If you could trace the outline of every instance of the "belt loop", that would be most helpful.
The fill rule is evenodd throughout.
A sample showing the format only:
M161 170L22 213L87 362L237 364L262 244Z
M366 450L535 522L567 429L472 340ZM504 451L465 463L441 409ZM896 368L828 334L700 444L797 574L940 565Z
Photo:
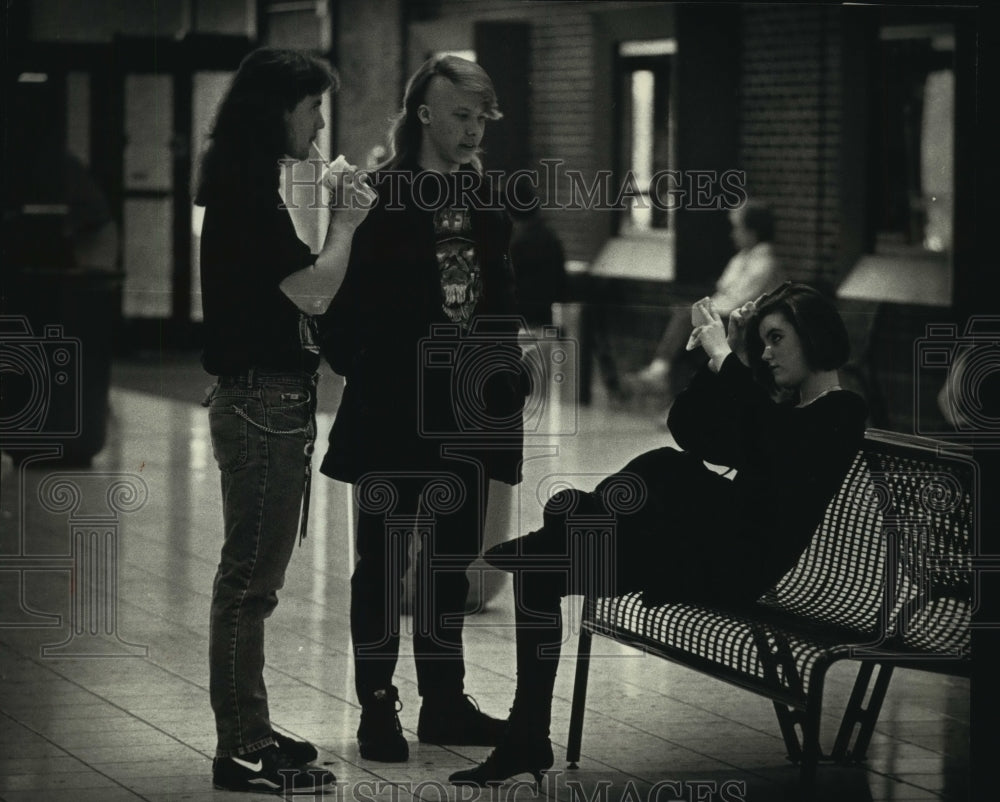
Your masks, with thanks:
M251 366L247 372L247 389L252 391L254 384L254 367Z

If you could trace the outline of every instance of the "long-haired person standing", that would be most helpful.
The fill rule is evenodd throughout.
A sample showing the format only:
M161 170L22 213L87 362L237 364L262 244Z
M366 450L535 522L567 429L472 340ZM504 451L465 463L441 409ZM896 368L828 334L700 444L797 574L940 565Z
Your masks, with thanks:
M245 57L218 109L209 145L202 162L195 203L205 207L201 246L201 273L205 330L203 367L218 378L209 403L212 446L221 474L224 532L221 556L213 587L210 628L210 692L218 736L212 782L223 790L317 790L335 779L328 770L301 768L318 757L314 746L273 731L264 679L264 621L273 611L297 537L305 534L310 456L315 435L316 373L319 361L314 315L324 311L343 280L354 229L364 217L370 189L354 186L351 172L341 173L340 208L334 211L321 252L316 255L299 239L278 190L281 159L304 160L325 122L320 110L323 94L338 87L335 74L319 60L295 51L262 48Z
M506 723L482 713L465 693L462 625L469 585L465 570L480 552L489 479L515 484L521 480L523 383L520 369L513 273L507 255L511 226L479 169L480 146L487 121L501 116L492 82L479 65L453 55L429 59L407 82L402 110L390 134L392 157L373 177L379 201L355 234L347 277L323 321L323 350L334 370L347 380L321 469L328 477L355 484L357 504L357 561L352 578L351 618L356 690L362 710L358 738L362 758L393 762L407 760L409 751L397 714L401 700L393 679L400 648L400 597L410 541L415 535L421 544L415 573L413 646L421 705L417 733L420 742L492 745L501 739Z

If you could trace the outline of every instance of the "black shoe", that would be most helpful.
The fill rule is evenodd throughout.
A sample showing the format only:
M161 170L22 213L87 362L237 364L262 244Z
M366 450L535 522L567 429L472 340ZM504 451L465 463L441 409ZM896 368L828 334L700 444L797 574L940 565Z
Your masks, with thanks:
M217 758L213 759L213 784L218 789L236 791L256 791L274 793L318 793L337 780L332 773L323 769L313 768L306 769L294 763L275 746L271 745L250 754L237 757Z
M417 734L420 742L425 743L456 745L482 745L493 746L500 743L507 731L507 721L490 717L481 711L470 695L458 695L444 700L425 697L419 716Z
M384 762L404 762L408 760L409 754L408 745L402 733L402 727L397 714L402 708L397 689L392 685L388 688L374 692L372 700L367 704L363 704L359 728L357 734L361 757L365 759Z
M550 741L547 738L535 741L522 739L507 739L490 754L485 761L474 768L456 772L450 775L449 780L453 785L482 786L501 783L519 774L527 773L531 774L537 786L541 783L542 773L553 765L554 759Z
M278 749L297 765L303 766L316 760L318 756L316 748L311 744L305 741L298 741L275 731L273 734Z

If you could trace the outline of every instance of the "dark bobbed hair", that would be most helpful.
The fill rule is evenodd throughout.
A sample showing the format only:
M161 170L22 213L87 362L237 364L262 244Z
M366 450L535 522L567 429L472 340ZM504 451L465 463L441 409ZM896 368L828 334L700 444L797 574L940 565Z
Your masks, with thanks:
M422 126L418 114L419 107L424 104L431 81L439 76L448 80L460 89L477 93L486 109L487 119L496 120L502 117L493 83L486 71L476 63L454 55L439 55L427 59L408 80L404 93L402 108L395 118L388 135L390 156L378 169L392 170L414 165L417 159L422 141ZM481 161L477 153L472 162L477 171L482 171Z
M339 89L339 81L335 71L318 59L300 51L272 48L260 48L247 55L241 63L226 94L219 106L207 149L201 161L195 202L201 205L216 199L272 190L278 186L279 162L287 149L287 133L284 116L306 97Z
M773 242L775 235L775 218L772 210L769 205L761 201L750 200L734 212L740 217L745 226L754 232L759 242Z
M759 334L759 323L770 314L780 314L799 335L807 365L814 370L835 370L845 364L850 354L849 340L845 324L832 300L814 288L804 284L786 282L778 288L763 297L756 306L756 312L746 327L747 351L751 365L758 380L773 388L773 377L762 358L765 345Z

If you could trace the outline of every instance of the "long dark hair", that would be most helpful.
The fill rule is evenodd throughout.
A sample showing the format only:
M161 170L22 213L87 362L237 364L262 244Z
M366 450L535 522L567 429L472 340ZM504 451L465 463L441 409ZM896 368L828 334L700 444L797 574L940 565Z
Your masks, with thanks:
M774 391L773 375L763 360L764 343L759 334L759 324L767 316L774 313L781 315L796 332L801 342L806 363L812 370L836 370L846 363L850 354L849 340L845 324L832 300L814 288L804 284L786 282L773 292L766 295L757 303L755 314L746 327L746 345L751 367L758 381Z
M392 170L415 163L422 140L422 126L418 116L418 108L424 103L431 80L437 75L447 79L460 89L477 93L485 106L488 119L498 119L502 117L492 80L482 67L474 62L452 55L431 57L411 76L405 88L402 109L395 118L389 133L390 156L378 169ZM477 171L481 171L481 163L477 155L472 162Z
M287 148L287 133L284 116L306 97L339 88L339 82L335 72L320 60L300 51L261 47L245 57L218 109L209 144L201 162L195 203L202 205L221 199L272 191L278 187L279 163Z

